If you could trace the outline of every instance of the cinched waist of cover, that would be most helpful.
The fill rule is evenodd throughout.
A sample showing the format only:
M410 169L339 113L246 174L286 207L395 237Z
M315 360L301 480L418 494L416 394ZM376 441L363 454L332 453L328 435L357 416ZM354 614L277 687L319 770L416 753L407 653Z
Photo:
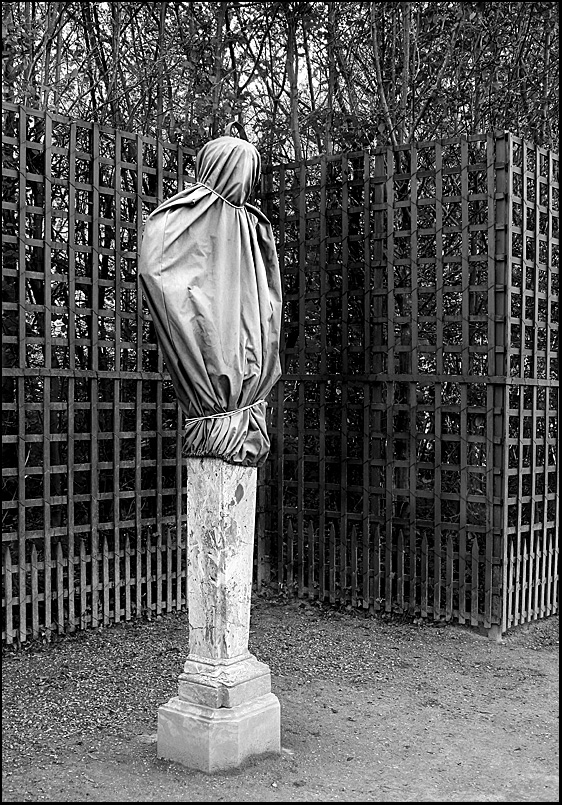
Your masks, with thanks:
M231 411L191 418L186 420L187 425L198 422L228 417L252 408L258 405L266 402L263 398L253 403Z

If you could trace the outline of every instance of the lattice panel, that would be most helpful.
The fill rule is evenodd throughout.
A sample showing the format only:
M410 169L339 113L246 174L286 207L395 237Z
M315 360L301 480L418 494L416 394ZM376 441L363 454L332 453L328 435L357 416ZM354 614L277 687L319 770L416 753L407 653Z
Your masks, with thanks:
M556 584L550 581L553 571L544 572L548 563L556 564L559 527L559 433L558 428L559 402L558 391L559 369L559 161L555 154L512 137L510 141L511 183L510 191L512 228L508 245L511 270L509 277L508 339L509 383L507 414L507 529L512 581L508 603L507 619L510 625L524 619L525 610L531 609L535 615L550 609L554 594L556 601ZM537 598L532 604L524 600L525 587L537 590ZM553 593L544 598L547 584Z
M5 105L3 110L4 334L3 346L4 542L20 539L20 559L26 558L25 539L43 539L46 554L52 537L73 541L75 535L89 536L97 544L107 535L118 551L121 538L172 523L178 528L183 517L181 507L182 474L180 456L182 423L172 386L168 379L138 284L136 264L144 219L163 199L184 188L193 174L194 154L179 147L88 123Z
M394 550L400 537L408 542L403 575L412 595L419 580L420 549L425 539L429 547L428 573L445 596L445 562L437 559L449 544L459 564L481 561L478 609L487 624L500 616L490 590L501 585L497 570L504 560L505 435L508 374L525 361L542 374L544 384L556 381L557 309L557 179L553 179L554 156L541 151L532 173L535 189L526 202L527 269L536 281L517 296L516 227L510 227L510 216L518 200L512 188L518 172L509 173L514 137L473 136L465 140L451 140L319 158L309 162L270 168L264 182L265 207L277 230L284 289L284 375L272 421L275 455L268 470L269 496L276 514L269 522L279 542L271 551L279 580L284 577L288 560L286 517L290 517L297 535L313 526L321 543L334 526L338 532L338 555L348 552L351 529L356 528L358 574L379 574L369 555L376 532L382 551ZM508 335L508 304L529 307L517 324L535 344L515 351ZM549 412L541 421L553 433L554 423ZM547 393L549 407L554 404L556 389ZM550 172L550 190L546 190L545 164ZM551 469L551 483L557 477L554 464L544 464ZM515 290L509 297L510 271ZM543 510L552 512L550 497ZM521 484L521 463L515 472ZM546 513L545 529L553 524Z

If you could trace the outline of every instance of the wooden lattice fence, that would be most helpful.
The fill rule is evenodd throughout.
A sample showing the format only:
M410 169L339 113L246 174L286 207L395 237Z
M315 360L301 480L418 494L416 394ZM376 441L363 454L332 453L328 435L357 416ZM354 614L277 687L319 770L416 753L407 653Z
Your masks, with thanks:
M106 623L185 607L185 538L182 534L185 476L181 460L182 432L181 415L142 299L137 272L137 251L145 218L160 202L193 181L194 153L181 147L99 125L3 104L3 470L4 621L3 640L9 642Z
M557 611L558 502L557 437L558 377L559 184L557 156L504 133L323 157L305 163L268 167L264 182L263 207L277 228L284 289L284 376L277 388L272 427L272 451L263 503L265 541L270 549L262 574L305 595L327 597L372 609L407 611L501 629Z
M395 610L503 629L557 611L558 508L557 504L558 162L555 156L506 134L320 158L305 164L267 167L260 198L277 231L284 290L283 377L270 399L272 454L260 477L255 560L255 584L375 610ZM135 262L144 219L157 204L193 180L194 153L173 144L7 104L3 108L3 641L9 643L185 608L185 475L181 460L182 420L139 288Z

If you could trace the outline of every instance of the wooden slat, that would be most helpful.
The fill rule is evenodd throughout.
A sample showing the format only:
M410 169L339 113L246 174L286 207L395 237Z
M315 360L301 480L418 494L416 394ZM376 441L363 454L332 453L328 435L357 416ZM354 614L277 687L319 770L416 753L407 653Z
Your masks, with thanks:
M307 577L308 597L311 602L316 599L316 581L317 577L316 568L315 533L313 522L309 520L307 530L308 562L308 573Z
M368 610L370 603L369 574L370 568L369 532L371 508L370 481L371 436L371 387L366 382L363 386L362 439L362 501L360 542L355 531L355 558L360 549L361 557L352 586L352 605L356 606L359 599L363 608ZM364 374L370 374L374 354L372 350L372 322L374 297L371 292L373 279L373 266L371 258L371 226L366 223L371 221L371 195L370 154L366 151L363 156L363 219L364 223L363 248L364 275L363 282L363 318Z
M298 170L298 362L299 370L303 375L306 371L306 341L305 332L306 310L306 290L307 286L306 275L307 262L306 245L306 165L302 161ZM304 460L305 448L304 444L305 436L305 383L299 383L297 392L298 398L297 421L298 425L296 474L297 486L297 508L295 524L297 535L302 534L304 527L304 491L305 475ZM297 554L297 560L302 561L302 557Z
M539 542L540 560L538 601L537 605L539 618L543 618L547 615L546 592L547 564L547 538L546 529L543 528L542 532L539 537Z
M283 418L284 404L284 384L282 379L277 383L277 414L276 437L277 450L276 463L276 478L277 482L276 497L277 502L276 511L276 523L277 529L275 530L277 541L276 549L277 559L277 584L280 590L281 586L284 582L284 560L285 514L283 505L284 475L284 465L283 461L284 445L284 422Z
M332 522L329 527L328 553L329 557L328 575L329 579L329 599L330 603L336 603L336 533L334 524Z
M479 626L479 620L478 616L479 610L479 548L478 541L475 537L472 542L471 557L471 596L470 619L471 626Z
M328 287L326 266L327 258L327 160L323 154L320 164L320 191L318 259L320 268L319 277L319 331L320 363L319 367L321 378L318 387L319 400L318 421L318 513L317 521L318 525L319 544L318 549L319 598L323 602L325 593L325 567L324 538L326 530L326 383L328 347L327 326L327 301Z
M294 577L294 532L292 520L288 520L286 544L287 548L286 553L287 557L284 576L281 581L285 584L289 592L293 593Z
M541 560L542 558L540 533L535 531L532 535L532 542L534 550L534 570L532 582L532 619L535 620L541 616L540 607L541 575Z
M459 586L459 612L458 619L460 624L464 624L468 616L466 609L467 583L467 553L466 536L463 530L459 534L458 562Z
M173 608L173 570L172 559L173 545L169 526L165 526L164 529L165 538L164 542L166 547L166 611L168 614L172 612Z
M342 526L340 529L338 550L339 567L339 571L338 575L339 579L339 598L342 603L347 601L349 591L348 564L348 547L347 542L348 536L346 527L343 525L348 521L342 519Z
M109 568L109 551L107 537L104 533L102 544L101 558L102 566L102 598L103 602L102 615L102 621L104 626L106 626L111 622L110 599L110 588L111 586Z
M156 523L159 525L162 521L163 491L163 465L162 461L163 455L163 446L162 442L163 430L163 384L158 384L156 388L156 440L155 461L156 481L155 485L156 495ZM159 361L163 360L159 350Z
M13 626L13 603L12 566L11 553L8 545L4 549L3 561L5 594L5 617L6 621L5 634L3 638L9 646L14 642L15 632Z
M506 611L506 617L505 624L507 629L511 628L514 622L514 605L513 601L514 597L514 567L515 563L514 554L513 541L509 541L507 557L508 564L507 573L507 583L506 596L507 600Z
M121 423L120 418L120 395L121 383L117 377L113 383L113 425L114 429L112 442L113 452L113 558L114 565L113 570L113 584L115 605L114 609L115 615L115 622L119 623L121 610L120 603L121 580L120 561L120 444ZM116 361L120 360L120 348L119 343L117 339L115 350ZM120 338L117 334L119 325L116 317L116 339ZM117 226L116 228L116 238L119 237ZM116 273L119 274L119 269L116 265ZM119 363L115 367L119 371Z
M75 526L74 487L75 440L74 435L75 413L75 383L74 378L68 378L68 387L67 414L68 419L67 430L68 435L67 442L67 545L68 567L68 615L69 631L73 632L76 628L75 593L76 588L75 569L75 539L74 530ZM72 268L69 265L69 276ZM71 342L71 336L69 332L69 342Z
M31 636L34 640L39 636L40 632L39 611L39 595L40 595L38 579L38 559L36 546L33 543L31 551L30 574L30 588L31 610Z
M349 315L349 199L348 172L348 160L346 154L340 156L341 180L341 333L341 369L344 376L349 373L350 336ZM340 486L341 491L340 504L339 533L339 595L341 601L345 600L347 584L348 501L348 440L349 436L348 419L348 384L344 382L341 386L340 413Z
M179 543L180 536L184 519L183 514L187 498L183 491L183 467L184 463L183 456L183 424L184 416L178 403L177 407L176 424L176 440L175 445L176 473L175 477L176 487L175 524L176 541ZM180 604L181 596L178 596L178 601L177 610L180 611ZM170 578L169 584L171 589L172 583ZM171 531L168 527L168 535Z
M56 591L57 629L57 634L62 634L66 631L67 623L65 618L64 607L65 592L64 581L64 562L62 544L58 540L56 548Z
M80 629L83 630L87 628L88 622L90 620L87 616L87 573L86 550L84 540L81 539L79 545L79 557L80 579Z
M184 571L182 565L182 560L184 555L183 540L183 531L181 528L175 533L176 555L176 589L175 593L176 603L176 611L181 611L187 599L187 595L183 593L184 587Z
M554 574L556 565L554 553L551 537L549 532L547 532L546 543L547 561L546 586L545 595L547 604L546 605L546 614L548 615L556 612L556 608L552 605L552 591L554 586Z
M148 531L146 537L145 560L145 568L146 572L145 579L145 591L146 601L145 606L147 619L152 621L153 611L152 580L153 580L153 555L154 551L153 542L153 536L152 532Z
M305 593L306 589L305 582L305 564L306 564L304 547L305 541L305 524L303 520L302 526L297 532L297 569L298 573L297 588L297 593L298 597L302 597Z
M162 534L158 532L155 546L156 562L156 588L155 611L157 618L161 615L162 611L163 585L162 556L163 549Z
M125 539L124 550L124 562L123 560L124 574L125 604L124 609L124 618L127 623L131 620L131 561L130 563L131 554L130 537L127 535Z
M441 143L435 143L435 252L436 257L435 270L435 342L436 346L435 365L437 376L443 375L444 370L443 350L444 346L444 290L443 233L443 149ZM441 437L443 425L443 401L444 387L442 382L436 382L434 392L435 453L434 458L435 493L433 498L434 508L435 554L441 554L442 524L443 459L442 454L443 442ZM459 560L459 600L464 595L464 570ZM459 603L458 621L463 623L464 602L462 608ZM434 593L434 613L439 603ZM437 578L437 568L434 568L434 577ZM447 547L451 537L449 532Z
M513 624L516 626L521 622L521 601L522 579L522 555L517 549L517 545L515 542L513 546L514 562L514 569L515 581L513 594L514 608Z
M420 613L423 618L428 617L428 584L429 580L428 561L428 543L426 534L424 534L422 539L421 552L421 594Z
M114 495L113 516L113 556L114 564L113 577L115 622L121 622L121 584L120 561L121 546L120 533L120 487L121 479L120 436L123 429L121 425L120 404L121 382L120 378L122 367L121 305L116 302L114 313L115 338L114 347L115 363L114 367L116 375L113 384L113 491ZM121 300L123 296L122 275L123 266L121 237L122 213L122 136L120 131L115 130L115 139L114 192L113 196L115 221L114 236L115 240L114 257L114 270L115 274L114 285L115 300Z
M319 545L318 552L319 560L318 564L319 582L319 598L321 602L325 601L327 597L326 576L326 549L325 530L319 530Z
M492 625L492 597L493 593L492 580L493 558L493 533L486 533L485 554L484 581L484 628L489 629Z
M18 107L18 192L17 196L18 218L18 295L18 367L23 370L26 366L27 330L25 301L27 301L26 286L26 240L24 236L26 231L26 177L27 173L26 134L27 119L23 107ZM20 590L25 588L25 564L26 556L25 537L27 528L25 503L26 495L27 452L29 448L25 443L26 425L25 402L25 379L21 377L16 379L16 411L18 431L17 452L18 487L18 514L17 518L19 585ZM20 610L19 627L20 642L26 639L26 620Z
M529 533L529 553L527 559L527 596L525 620L527 622L534 620L533 593L533 581L535 574L535 557L534 534L532 528Z
M406 365L410 374L417 372L419 357L418 325L420 310L418 267L419 240L418 235L418 157L416 145L412 144L409 150L410 162L410 181L409 204L410 226L410 255L409 259L411 320L407 326L410 333L410 350L404 357L407 361ZM408 386L408 401L409 405L408 420L408 504L409 536L411 542L417 529L417 422L417 388L415 382L409 381ZM434 558L434 574L435 578L434 597L439 595L440 584L437 580L440 570L440 536L441 522L436 522L434 532L434 557L439 556L437 563ZM396 568L397 585L396 590L398 605L402 607L399 594L400 588L399 579L403 572L401 568ZM433 613L435 618L439 608L433 600ZM398 536L402 538L402 528Z
M141 567L140 560L141 550L142 520L142 427L143 395L142 391L143 383L142 379L137 379L135 385L135 406L134 477L134 518L135 522L134 551L127 535L127 542L129 549L128 566L131 567L130 557L134 554L135 560L133 575L135 592L134 605L131 599L131 611L137 619L141 614L141 584L140 579ZM143 295L140 274L137 270L135 281L135 292L137 300L135 321L136 345L136 369L142 372L145 341L144 332ZM135 146L137 167L136 178L136 192L137 198L136 229L137 245L141 246L144 226L142 205L143 187L143 140L141 136L137 135ZM181 479L181 467L179 467L180 477Z
M506 611L506 588L507 540L505 533L507 520L507 501L508 458L507 441L509 425L506 409L506 386L502 384L488 384L486 396L485 448L486 454L486 497L489 502L486 508L486 547L484 625L487 629L493 624L499 624L500 631L505 629ZM488 371L493 374L506 372L505 351L509 341L507 312L509 280L509 264L506 260L506 239L510 240L506 203L507 178L506 169L507 144L502 136L495 142L489 134L486 140L487 247L487 269L488 275L487 310Z
M43 516L44 528L43 551L44 573L44 623L46 639L50 641L52 629L52 580L51 576L52 560L51 547L52 543L51 532L51 475L49 427L50 417L50 400L51 378L45 377L43 381L43 421L44 425L43 436L43 459L42 463L43 479ZM44 325L47 333L47 324Z
M358 549L357 526L354 524L351 529L350 542L350 590L348 598L352 607L357 607L358 603L358 592L360 588L358 581Z
M362 604L364 609L370 609L373 604L373 597L371 580L372 568L370 557L371 557L370 533L369 524L363 526L362 551Z
M285 515L283 503L284 497L284 455L285 451L284 432L284 415L285 390L284 377L277 383L277 396L276 439L277 453L274 459L275 463L276 493L276 521L273 526L277 539L276 551L277 559L277 582L279 586L283 583L284 575L283 543L285 535L284 519ZM285 267L286 215L286 172L284 166L279 167L279 191L278 256L281 273ZM285 338L284 321L281 325L281 351L285 344ZM282 366L284 366L283 355L282 357Z
M510 254L511 239L508 189L507 146L505 137L494 138L490 133L486 142L486 159L488 243L488 370L493 374L507 372L505 347L511 342L510 325L510 291L511 287ZM509 563L508 554L508 521L509 417L506 411L508 404L508 388L496 384L487 394L486 453L494 457L488 464L486 485L488 494L492 494L492 514L488 514L490 527L494 530L494 552L501 564L493 570L492 583L498 592L492 604L494 616L500 620L502 632L507 628L508 584ZM495 472L496 459L500 463L501 473Z
M398 535L396 550L396 561L395 565L396 581L396 603L400 612L403 612L405 603L404 598L404 535L402 529L400 529Z
M392 612L392 603L394 599L395 575L393 568L392 556L393 552L392 535L391 530L389 539L389 530L387 527L386 532L384 555L385 594L385 602L384 607L386 612Z
M418 597L419 577L417 573L418 555L416 540L416 534L410 533L409 548L408 552L409 556L409 599L408 610L409 614L414 615L416 611L419 602Z
M372 572L373 576L373 598L375 611L378 611L381 607L380 601L381 597L381 568L380 545L380 524L376 522L374 531L373 550L373 568Z
M550 269L547 274L547 287L546 291L547 307L547 316L546 325L547 341L546 354L547 376L552 384L554 372L554 354L555 344L551 336L554 324L553 317L555 310L555 296L559 299L559 290L555 294L554 287L554 220L556 216L559 228L559 210L555 214L553 201L555 192L559 198L560 185L558 175L560 158L549 150L548 155L547 211L546 254L546 264ZM550 493L549 498L543 497L543 533L545 541L545 549L551 557L551 550L554 559L554 563L547 562L547 568L545 597L546 599L545 614L558 613L558 565L560 522L560 443L558 434L555 463L556 483L554 493ZM559 382L555 388L546 388L546 408L558 414L560 402L559 397ZM548 498L554 501L554 522L552 527L548 527ZM546 458L548 454L547 442L548 438L545 428L545 491L548 484L548 471L547 466L551 464ZM560 272L559 265L556 272L559 289ZM558 340L560 337L560 323L558 319Z
M468 484L469 480L468 465L468 444L467 440L468 424L468 397L466 384L463 383L460 387L460 397L459 436L458 440L459 444L459 453L460 457L459 470L460 483L459 490L459 534L460 540L466 544L468 540L468 531L467 527L468 513Z
M368 368L378 376L385 371L386 347L388 337L384 320L386 316L384 307L387 303L385 285L386 262L388 223L386 219L388 210L385 194L391 186L387 175L389 152L378 151L373 158L372 203L367 220L372 222L366 233L365 250L369 249L369 283L372 287L372 305L368 312L372 325L372 353ZM371 544L371 514L376 524L374 535L379 540L380 528L382 495L371 496L371 467L377 467L382 473L382 437L382 422L388 386L385 382L379 381L365 386L365 398L369 395L370 409L368 426L370 445L366 499L364 503L369 513L369 520L364 533L364 549L366 564L364 572L364 592L370 612L378 608L378 576L379 572L378 557L378 548ZM388 173L392 172L392 166L388 164ZM374 564L369 564L372 555Z
M90 548L91 560L91 624L94 629L99 625L99 566L98 557L100 552L99 533L99 475L98 471L99 457L99 419L98 415L99 385L97 378L92 378L90 387L91 413L91 424L90 428L91 500L90 506L91 536ZM92 131L92 212L91 257L92 285L90 339L91 337L91 368L95 373L99 367L99 296L96 290L99 284L100 192L99 177L100 179L99 127L94 125ZM71 153L70 158L75 160L75 155Z
M454 607L454 557L453 542L451 533L449 532L447 537L446 548L445 590L445 620L449 623L453 619Z
M142 609L141 599L142 591L142 570L141 561L143 549L142 542L143 525L142 520L142 435L142 381L137 381L136 386L135 431L135 522L135 547L134 551L135 561L134 577L135 581L135 600L134 613L136 617L140 617ZM140 360L142 361L142 354Z
M26 492L26 475L27 453L30 448L26 443L25 439L26 422L24 385L25 381L23 377L16 379L16 397L18 433L23 434L24 438L19 438L17 444L18 495L17 510L18 556L18 583L20 591L26 589L25 569L26 565L26 510L25 506ZM23 613L20 599L19 635L21 643L27 639L26 618ZM21 271L21 276L25 279L25 272ZM25 350L25 338L23 344Z
M394 277L395 268L394 263L395 200L394 181L394 154L391 149L387 149L386 214L386 225L387 269L386 274L387 296L387 336L388 344L387 357L389 374L394 377L397 373L397 354L395 350L395 311L396 301ZM388 576L390 570L387 557L393 538L393 512L395 503L393 492L394 487L395 451L394 426L395 382L387 382L386 387L386 455L385 484L385 507L386 511L385 524L385 610L390 612L391 604L391 581Z
M529 604L529 554L527 548L527 539L523 539L523 543L521 559L521 590L520 613L520 623L523 623L528 620Z

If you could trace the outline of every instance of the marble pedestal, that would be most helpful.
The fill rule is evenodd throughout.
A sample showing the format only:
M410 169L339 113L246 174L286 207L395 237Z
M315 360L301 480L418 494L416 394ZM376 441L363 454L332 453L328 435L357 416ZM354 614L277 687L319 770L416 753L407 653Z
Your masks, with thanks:
M271 691L270 670L248 651L253 559L257 468L231 465L213 458L187 458L187 518L189 654L179 679L178 695L158 709L157 757L179 762L190 768L211 772L237 767L249 756L280 752L280 707L277 698Z

